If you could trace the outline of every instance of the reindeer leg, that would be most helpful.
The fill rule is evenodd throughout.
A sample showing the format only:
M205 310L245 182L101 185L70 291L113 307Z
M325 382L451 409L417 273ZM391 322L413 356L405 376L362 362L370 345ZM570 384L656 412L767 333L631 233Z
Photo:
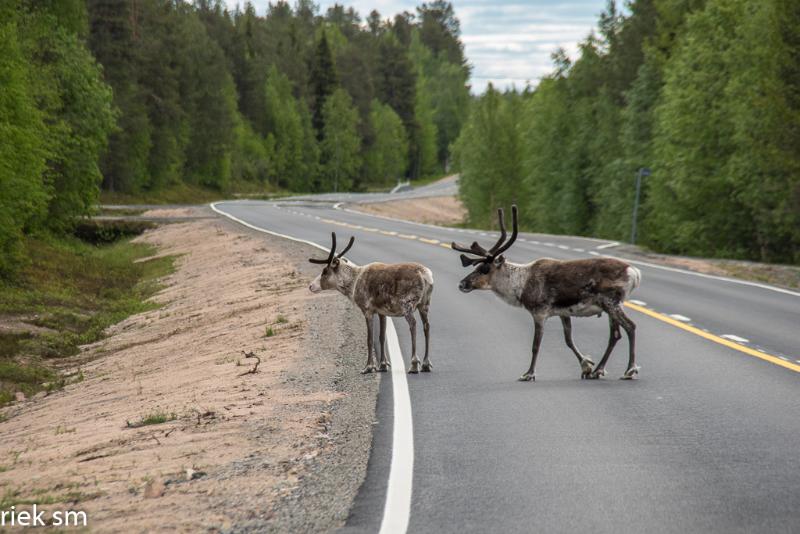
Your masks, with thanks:
M375 372L376 370L375 362L373 356L373 335L372 314L365 314L367 330L368 346L368 357L366 365L361 372L362 374L366 374Z
M386 324L386 316L379 314L380 331L379 338L380 345L381 349L381 356L379 366L377 370L380 372L386 372L390 366L386 356L385 346Z
M419 312L423 322L423 327L425 339L425 352L422 364L421 371L424 372L430 372L432 369L432 365L429 360L429 344L430 326L428 318L428 312L427 306L423 308L419 308Z
M575 345L572 338L571 327L571 318L562 316L561 320L564 332L565 341L567 345L577 357L582 370L581 379L587 378L592 371L594 363L589 357L582 354Z
M619 318L623 329L625 329L629 343L629 360L627 368L621 379L628 380L635 378L638 375L640 368L635 365L635 333L636 327L632 320L626 315L620 305L618 310Z
M415 374L419 373L419 361L416 355L416 320L413 314L413 310L405 315L405 319L406 319L409 325L411 335L412 347L412 353L411 364L408 370L408 373Z
M532 358L529 370L518 379L521 381L535 381L535 366L543 334L544 319L534 317L534 323L535 327L534 338L532 348Z
M607 312L609 317L610 335L608 345L600 362L587 378L596 379L606 375L605 366L616 344L621 337L619 326L619 324L611 312Z

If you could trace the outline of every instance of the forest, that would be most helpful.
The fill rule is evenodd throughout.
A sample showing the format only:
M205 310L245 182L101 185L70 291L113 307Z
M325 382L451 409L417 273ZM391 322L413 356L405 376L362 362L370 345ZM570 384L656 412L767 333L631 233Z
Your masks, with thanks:
M454 148L453 161L461 170L461 193L473 225L492 226L494 207L518 203L522 227L539 232L594 236L630 241L636 174L644 168L639 214L639 243L664 252L800 264L800 3L793 0L632 0L620 9L613 0L599 18L597 30L580 43L578 57L571 58L562 50L554 51L554 70L535 86L501 92L491 87L472 103L470 115Z
M0 276L9 276L24 257L24 236L68 234L80 218L91 214L101 190L125 193L158 193L182 183L226 193L238 190L310 192L386 188L403 178L415 179L440 174L447 164L450 146L459 134L469 106L469 68L452 4L439 0L422 4L415 10L384 18L375 10L363 19L354 9L336 5L323 13L309 0L271 2L266 13L258 14L250 2L230 10L222 0L7 0L0 3L0 203Z

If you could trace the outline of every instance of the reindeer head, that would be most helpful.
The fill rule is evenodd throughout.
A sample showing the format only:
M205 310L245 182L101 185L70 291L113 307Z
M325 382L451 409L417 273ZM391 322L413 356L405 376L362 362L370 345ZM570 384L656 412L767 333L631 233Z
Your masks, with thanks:
M310 292L317 293L323 290L334 289L339 289L345 286L351 274L350 269L346 268L350 262L342 256L352 247L354 241L354 237L350 238L349 242L343 251L336 255L336 234L332 231L332 244L329 255L327 259L321 259L311 258L308 260L312 263L325 265L320 275L309 285Z
M492 285L492 279L497 272L504 268L505 259L502 255L515 241L518 233L517 210L516 205L512 205L512 235L506 242L506 232L504 224L504 214L502 208L498 209L498 215L501 234L498 240L491 249L487 250L480 246L477 242L473 242L469 248L453 242L450 246L455 250L479 257L473 259L465 254L460 255L462 267L477 266L474 271L459 283L459 289L463 292L467 293L475 289L490 289Z

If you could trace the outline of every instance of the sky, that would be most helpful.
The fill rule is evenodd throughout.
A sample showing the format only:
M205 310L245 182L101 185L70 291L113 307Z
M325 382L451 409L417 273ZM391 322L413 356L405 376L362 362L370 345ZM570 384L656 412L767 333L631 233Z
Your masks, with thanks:
M598 16L607 4L606 0L527 0L505 1L479 0L454 0L453 4L460 23L468 61L473 66L471 83L473 93L482 93L489 82L502 89L514 86L521 90L529 81L534 87L540 78L552 71L551 53L560 46L565 48L571 58L576 56L578 43L584 39L597 24ZM340 4L354 7L363 19L376 8L384 19L393 17L395 13L406 11L415 12L415 7L423 1L385 0L338 0ZM259 14L265 13L268 0L252 0ZM317 0L321 14L337 2Z

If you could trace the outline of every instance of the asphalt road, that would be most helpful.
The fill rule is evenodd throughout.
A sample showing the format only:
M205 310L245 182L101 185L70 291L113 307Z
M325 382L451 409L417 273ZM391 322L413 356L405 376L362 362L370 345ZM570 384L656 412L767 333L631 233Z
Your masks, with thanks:
M347 257L358 263L418 261L434 270L435 287L431 309L433 373L408 376L414 426L414 466L410 532L800 532L800 295L642 265L643 284L631 297L640 302L627 312L637 324L638 381L618 381L627 364L627 341L624 336L612 356L605 380L581 381L578 363L564 343L558 319L547 321L535 382L515 381L528 368L533 327L526 311L508 306L488 292L459 293L457 283L469 270L461 267L456 253L442 245L454 240L491 244L494 236L389 220L336 209L329 203L220 202L216 208L260 227L328 246L330 230L357 240ZM392 408L391 380L382 380L374 445L366 481L353 508L346 531L377 532L381 520L391 454ZM506 255L510 261L526 262L539 257L583 258L614 251L598 240L523 234ZM607 319L573 319L575 343L597 361L608 339ZM410 337L404 320L394 319L405 360L410 360ZM746 353L720 343L721 339L735 339Z

